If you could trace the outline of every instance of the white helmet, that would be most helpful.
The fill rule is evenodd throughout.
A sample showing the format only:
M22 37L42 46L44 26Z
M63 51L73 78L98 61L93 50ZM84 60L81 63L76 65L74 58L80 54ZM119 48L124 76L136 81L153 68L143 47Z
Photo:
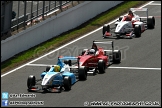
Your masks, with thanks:
M94 49L90 49L89 54L94 54L95 52L95 50Z

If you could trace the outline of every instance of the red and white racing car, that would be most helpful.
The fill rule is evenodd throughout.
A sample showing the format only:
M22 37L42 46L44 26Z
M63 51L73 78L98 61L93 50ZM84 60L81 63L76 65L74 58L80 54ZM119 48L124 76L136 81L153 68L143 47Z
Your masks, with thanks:
M92 48L90 49L83 49L82 53L79 57L78 55L79 61L80 66L85 66L87 69L87 74L92 74L94 75L99 72L100 73L104 73L106 68L110 65L114 63L120 63L121 61L121 54L120 50L114 50L114 42L112 41L108 41L94 40L92 46ZM103 48L96 45L97 44L107 44L111 45L111 49L103 49Z
M117 37L118 38L123 37L125 38L140 37L142 32L143 32L147 29L153 29L155 25L155 20L154 16L148 16L148 9L146 8L130 8L130 12L132 12L132 16L128 14L129 15L121 16L120 16L118 20L115 23L115 27L110 28L110 25L105 24L103 27L103 31L102 29L103 34L103 38L110 37L115 37L113 36ZM141 17L133 12L136 11L145 11L146 13L146 17ZM115 35L112 34L112 32L115 34Z

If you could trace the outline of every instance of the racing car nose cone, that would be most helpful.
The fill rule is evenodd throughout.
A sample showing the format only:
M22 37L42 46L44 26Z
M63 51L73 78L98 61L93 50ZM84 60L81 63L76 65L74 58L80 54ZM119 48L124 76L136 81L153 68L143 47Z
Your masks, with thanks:
M120 35L122 33L118 32L115 32L116 35Z
M48 89L49 86L47 85L42 85L42 89L45 90L43 89Z

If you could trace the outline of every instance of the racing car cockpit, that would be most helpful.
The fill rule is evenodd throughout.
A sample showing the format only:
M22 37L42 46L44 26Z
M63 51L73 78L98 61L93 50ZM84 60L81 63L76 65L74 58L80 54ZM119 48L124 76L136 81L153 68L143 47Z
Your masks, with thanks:
M98 56L99 55L99 51L94 49L90 49L88 53L88 55L94 56Z
M129 15L125 16L124 15L123 21L131 21L132 19L133 18Z
M128 15L130 15L132 17L134 17L134 13L130 10L128 11Z
M95 54L95 49L90 49L88 54Z

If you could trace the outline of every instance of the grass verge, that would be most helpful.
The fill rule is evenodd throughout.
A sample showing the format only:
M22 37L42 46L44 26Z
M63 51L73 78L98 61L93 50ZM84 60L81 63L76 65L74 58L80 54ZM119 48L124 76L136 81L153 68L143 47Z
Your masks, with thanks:
M109 22L115 18L120 16L120 15L125 13L132 7L138 7L148 2L149 1L127 1L109 10L98 15L94 18L90 20L78 27L67 32L63 33L60 35L47 41L40 44L34 47L29 49L29 50L22 52L7 60L1 63L1 74L5 72L9 71L23 64L28 62L29 61L41 56L48 52L55 49L61 45L62 45L79 37L104 25L104 24Z

